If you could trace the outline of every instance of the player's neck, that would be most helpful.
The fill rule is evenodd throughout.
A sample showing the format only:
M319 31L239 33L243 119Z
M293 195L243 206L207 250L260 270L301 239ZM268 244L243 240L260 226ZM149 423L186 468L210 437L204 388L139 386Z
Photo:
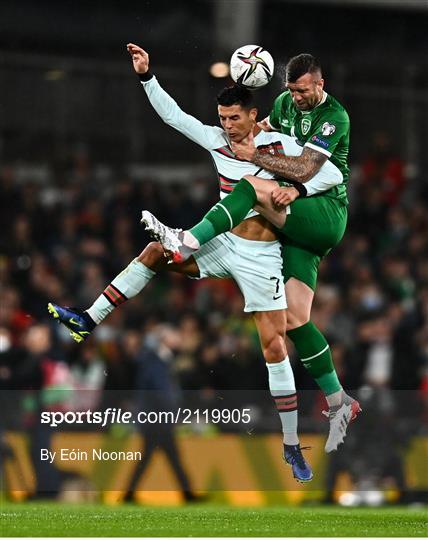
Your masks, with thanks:
M313 108L315 108L322 104L326 100L327 96L327 94L323 89L319 98L319 99L316 104Z
M258 125L259 124L255 124L254 128L253 129L253 135L254 137L258 135L260 133L261 129Z

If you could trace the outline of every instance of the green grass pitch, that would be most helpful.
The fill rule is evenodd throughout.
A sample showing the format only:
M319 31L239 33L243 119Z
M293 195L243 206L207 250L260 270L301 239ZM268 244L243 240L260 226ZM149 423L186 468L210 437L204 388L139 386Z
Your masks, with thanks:
M271 507L252 509L210 505L199 505L168 508L160 508L125 505L112 507L100 505L68 505L56 503L28 503L16 504L1 502L0 507L0 524L1 536L76 536L93 536L97 537L120 536L164 536L168 537L181 536L259 536L263 537L304 536L359 536L364 537L381 536L422 537L428 534L427 509L409 509L401 507L370 509L350 509L331 507Z

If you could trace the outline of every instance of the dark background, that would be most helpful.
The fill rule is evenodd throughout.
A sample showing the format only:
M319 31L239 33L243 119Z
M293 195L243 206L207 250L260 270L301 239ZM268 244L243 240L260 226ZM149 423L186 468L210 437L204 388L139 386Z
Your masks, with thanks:
M75 145L83 145L94 159L105 162L137 162L188 161L188 144L182 137L173 135L159 123L141 96L128 60L125 45L130 40L144 46L151 55L153 69L182 106L207 122L216 123L213 95L224 84L209 77L208 69L212 61L228 59L232 50L249 39L262 43L274 56L278 67L276 81L260 92L261 114L268 113L270 100L281 90L281 66L291 56L306 50L319 57L323 63L327 89L351 110L353 134L351 159L355 162L365 157L368 143L375 132L384 130L390 133L395 148L403 153L405 158L419 167L428 166L422 140L427 130L428 40L427 33L428 16L425 2L372 2L369 7L362 2L304 2L274 1L218 2L202 0L172 2L57 2L24 0L18 3L2 2L0 22L1 74L1 156L4 161L19 160L42 162L48 157L64 162ZM172 143L166 146L159 144L167 134ZM205 162L202 152L195 152L195 160Z
M368 421L377 420L369 430L363 420L344 466L355 463L355 455L376 466L367 470L379 480L392 472L382 470L385 458L375 460L379 424L387 430L384 439L393 452L392 468L400 477L399 455L413 436L427 434L428 352L428 195L426 136L428 130L428 7L426 2L376 2L206 1L131 1L56 2L24 0L0 3L0 278L2 289L0 316L0 387L43 389L58 383L45 374L61 372L72 388L130 390L136 380L132 375L139 345L160 323L168 322L181 336L170 370L180 386L209 395L218 390L267 390L266 372L252 320L242 313L242 297L233 282L205 280L199 282L172 275L158 275L139 296L114 312L84 345L75 345L64 330L46 317L47 301L88 308L105 287L141 250L148 240L138 224L142 207L150 210L170 225L190 227L218 197L217 178L207 153L162 123L149 107L125 48L130 40L149 50L153 72L182 108L207 123L217 124L215 94L231 80L211 78L209 68L213 61L228 60L235 47L249 43L263 44L276 58L276 76L270 84L257 92L261 118L269 113L273 98L282 91L282 70L289 56L308 51L321 58L327 90L344 104L351 117L350 219L344 240L322 264L312 318L331 342L337 371L346 388L361 400ZM319 414L325 400L302 391L317 389L291 351L300 397L300 431L326 431ZM259 429L279 431L271 409L261 414ZM409 390L404 400L398 391Z

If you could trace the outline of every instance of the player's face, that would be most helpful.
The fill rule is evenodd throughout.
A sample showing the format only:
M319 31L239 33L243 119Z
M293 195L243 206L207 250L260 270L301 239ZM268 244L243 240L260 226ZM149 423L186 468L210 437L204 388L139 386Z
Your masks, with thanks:
M288 82L286 83L286 87L290 90L294 103L299 110L306 111L313 109L322 99L324 81L319 73L307 73L302 76L294 83Z
M218 111L220 122L229 139L234 142L240 142L251 132L255 125L257 114L257 109L254 108L249 110L244 109L239 105L226 106L218 105Z

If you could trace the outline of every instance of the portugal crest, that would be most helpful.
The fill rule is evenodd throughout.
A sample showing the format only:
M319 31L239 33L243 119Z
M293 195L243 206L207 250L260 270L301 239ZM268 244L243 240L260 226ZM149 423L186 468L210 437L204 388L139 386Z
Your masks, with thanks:
M311 119L306 117L301 120L301 126L302 134L306 136L309 131L311 126Z

